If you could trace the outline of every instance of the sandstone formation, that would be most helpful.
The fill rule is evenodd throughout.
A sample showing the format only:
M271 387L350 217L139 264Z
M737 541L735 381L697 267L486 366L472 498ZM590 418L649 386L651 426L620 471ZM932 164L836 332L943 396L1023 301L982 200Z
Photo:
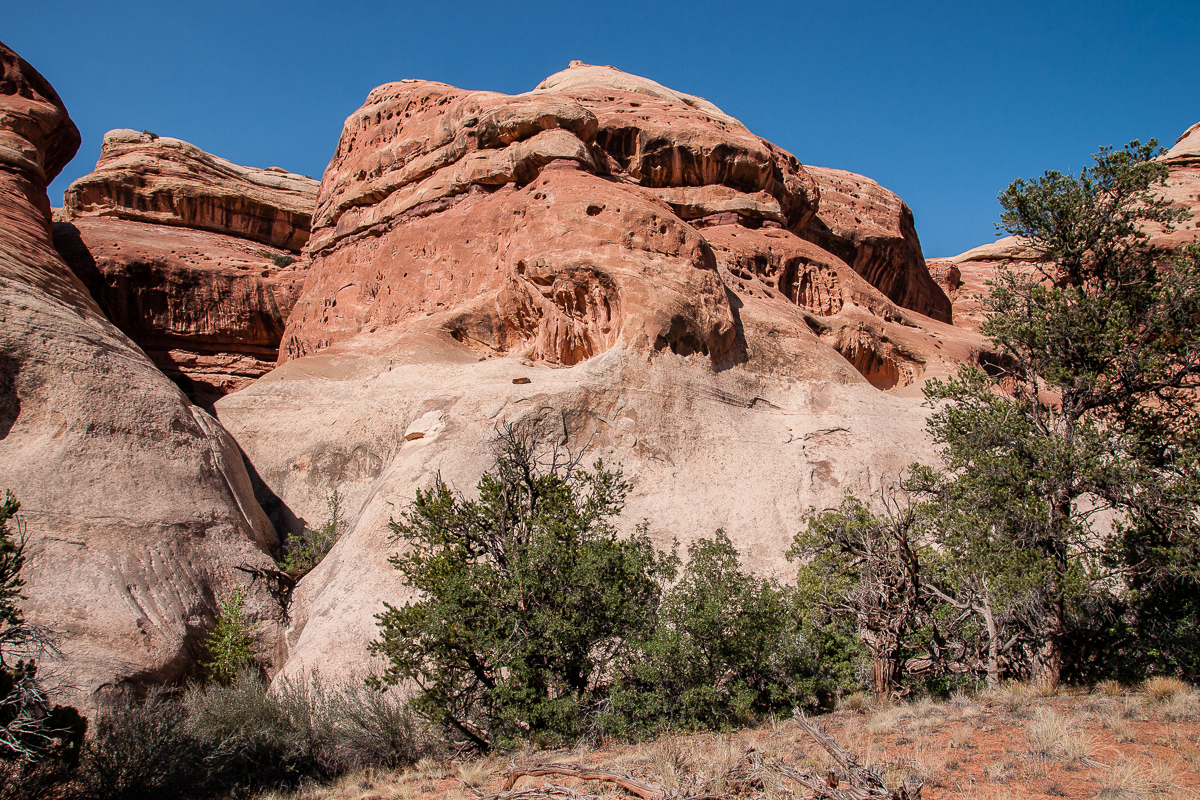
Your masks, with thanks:
M110 320L145 350L157 366L198 402L206 406L274 368L284 327L304 274L297 260L300 246L307 241L318 182L274 167L266 170L238 166L179 140L119 129L106 135L96 171L72 183L65 195L64 221L55 224L55 245Z
M269 567L276 535L255 499L238 447L215 419L192 405L107 318L53 248L46 185L75 153L80 137L56 93L33 68L0 44L0 366L0 488L10 488L20 500L28 535L24 610L29 620L62 633L62 661L42 660L43 675L56 677L67 688L69 700L89 707L97 692L121 684L172 681L190 670L199 635L212 623L217 598L239 585L248 588L251 614L262 621L259 632L263 658L273 661L279 609L267 588L237 569Z
M187 227L233 235L287 250L297 250L307 242L318 181L275 167L260 169L236 165L183 141L143 131L114 130L105 135L96 171L73 182L63 197L67 217L100 216Z
M1182 134L1162 158L1169 171L1169 176L1165 186L1160 190L1163 196L1192 214L1191 218L1176 225L1174 230L1169 232L1158 230L1152 231L1152 244L1164 249L1168 249L1200 243L1200 121Z
M948 300L924 268L906 207L886 191L849 173L815 172L707 102L608 67L574 66L521 95L469 92L439 83L404 81L380 86L346 122L314 212L306 278L284 334L279 368L214 406L278 503L273 510L288 529L322 522L326 495L340 491L353 528L294 593L285 673L363 671L381 601L402 602L406 596L386 558L404 543L389 541L387 524L437 473L467 493L489 461L488 441L500 424L535 417L575 446L587 445L635 483L624 524L648 519L659 542L690 541L724 526L757 570L781 575L791 569L782 556L807 506L836 503L847 489L867 494L896 479L912 460L933 458L923 432L922 381L978 357L981 339L930 317L950 318ZM846 258L814 242L818 227ZM820 186L839 180L828 212ZM855 193L871 198L854 220Z
M801 235L847 262L863 277L897 304L943 322L952 322L951 301L926 269L911 210L901 199L868 178L841 170L807 167L820 190L820 210L813 222L802 231Z

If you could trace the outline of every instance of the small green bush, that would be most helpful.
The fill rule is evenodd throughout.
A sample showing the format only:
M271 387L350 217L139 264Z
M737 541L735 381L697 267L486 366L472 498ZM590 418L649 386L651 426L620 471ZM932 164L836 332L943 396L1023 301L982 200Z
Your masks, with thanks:
M286 254L273 254L271 259L275 266L279 268L285 268L293 264L298 260L296 257Z
M347 528L348 522L345 518L342 506L343 496L336 490L326 497L329 515L326 521L320 527L313 529L307 527L299 534L290 538L284 546L279 569L297 579L315 568L334 546Z
M231 684L239 673L253 664L253 628L245 618L243 608L246 597L245 591L239 587L221 601L221 610L214 628L204 638L202 644L206 657L199 662L209 679L225 684Z
M104 707L96 720L95 735L87 746L81 767L73 783L45 796L111 800L159 797L197 798L239 796L248 791L297 786L309 780L326 781L353 769L368 766L395 768L409 765L433 751L431 741L397 692L378 692L357 681L325 684L315 671L306 681L283 681L271 691L257 670L244 670L228 683L193 687L182 698L158 691L141 703L127 696ZM19 792L13 798L30 796Z
M208 748L207 767L223 787L294 785L305 779L328 779L361 766L400 767L416 762L428 749L428 740L398 692L376 692L357 680L326 684L315 670L306 681L282 680L270 691L257 671L243 671L232 684L193 688L185 697L189 734Z

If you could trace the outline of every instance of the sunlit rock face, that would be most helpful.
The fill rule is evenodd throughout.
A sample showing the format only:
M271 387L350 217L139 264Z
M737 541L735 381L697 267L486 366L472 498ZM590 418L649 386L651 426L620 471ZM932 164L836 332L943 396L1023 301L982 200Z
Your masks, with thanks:
M380 86L348 120L321 186L305 255L308 272L281 343L281 367L215 405L275 500L270 510L284 528L323 521L326 497L336 489L351 512L352 528L322 564L300 582L293 597L286 675L314 668L343 673L370 669L366 643L375 636L374 613L409 596L386 559L405 544L389 539L388 524L436 474L467 493L490 462L489 440L500 425L537 417L555 437L619 467L634 484L623 524L630 528L644 518L663 547L726 529L758 572L787 574L784 552L807 506L837 502L847 489L869 494L915 459L933 458L923 433L920 382L974 356L980 339L933 318L949 319L948 300L925 270L904 204L866 179L839 172L835 177L872 201L856 222L851 197L823 199L834 170L812 170L706 101L608 67L574 65L521 96L466 91L438 83L405 80Z
M53 246L47 185L76 151L80 137L56 93L30 65L0 44L0 487L15 492L28 535L23 608L28 620L62 633L62 657L41 660L41 674L61 682L70 701L88 708L100 693L120 685L174 681L191 670L200 634L211 625L218 598L241 586L248 591L248 609L259 625L261 654L266 664L274 663L280 617L278 602L239 567L254 570L270 566L276 534L256 501L237 445L214 418L192 405L128 337L111 323Z
M182 141L127 129L107 133L95 171L71 183L54 229L56 247L111 321L133 339L193 400L207 406L220 396L242 388L275 367L282 332L304 276L299 250L307 240L319 182L278 168L260 169L236 165Z
M989 290L988 282L993 281L1001 267L1039 277L1050 269L1042 260L1041 253L1019 238L1008 236L974 248L951 258L931 259L927 262L930 274L934 276L952 300L955 324L976 331L984 316L980 300ZM1164 184L1157 185L1151 190L1171 202L1174 208L1187 212L1190 217L1174 224L1168 229L1154 223L1145 228L1151 247L1163 252L1200 243L1200 121L1183 133L1169 150L1157 159L1169 170Z

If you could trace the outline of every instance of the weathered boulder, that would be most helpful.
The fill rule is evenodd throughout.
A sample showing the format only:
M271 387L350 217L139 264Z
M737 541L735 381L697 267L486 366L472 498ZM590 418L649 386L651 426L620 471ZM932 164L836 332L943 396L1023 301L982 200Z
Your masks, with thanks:
M72 183L66 193L62 221L55 223L55 244L73 271L81 278L107 317L144 349L158 367L199 403L208 407L218 397L241 388L274 367L285 323L304 275L296 251L307 240L318 182L274 168L262 170L232 164L179 140L119 129L106 135L96 171Z
M215 419L189 403L132 342L105 318L87 290L53 249L46 185L75 151L80 138L56 93L33 68L0 44L0 348L0 486L16 493L29 534L23 605L27 618L61 633L63 659L43 659L43 674L60 679L71 701L88 707L97 693L123 683L170 682L190 671L200 635L211 625L219 596L240 585L248 590L248 609L257 621L261 654L269 664L274 658L280 611L267 589L237 568L269 568L276 535L255 499L238 447Z
M557 426L556 434L622 468L636 486L624 519L629 529L645 517L660 544L710 535L723 525L757 571L785 575L784 553L806 507L836 502L847 488L867 494L896 479L911 460L932 458L922 427L927 412L916 399L922 379L950 372L977 352L980 338L900 307L841 258L800 236L818 212L816 184L800 163L706 102L611 68L578 66L550 78L533 91L513 97L406 80L377 88L347 121L322 186L307 254L311 263L284 337L279 368L214 405L278 503L277 520L289 530L323 521L328 493L339 491L352 528L321 565L300 582L293 599L286 674L299 675L312 667L343 673L369 669L366 647L383 601L400 602L407 596L386 558L405 544L388 540L387 522L438 474L467 493L489 461L489 441L499 424L535 417Z
M842 170L805 166L820 189L820 210L810 224L798 231L800 235L839 257L896 304L942 322L952 322L952 305L942 287L929 276L916 232L912 212L900 198L871 179Z
M260 169L241 166L212 155L187 142L146 132L120 129L106 133L95 171L73 182L64 194L64 206L68 220L84 216L102 216L160 224L182 226L237 236L284 249L298 250L307 242L319 181L275 167Z

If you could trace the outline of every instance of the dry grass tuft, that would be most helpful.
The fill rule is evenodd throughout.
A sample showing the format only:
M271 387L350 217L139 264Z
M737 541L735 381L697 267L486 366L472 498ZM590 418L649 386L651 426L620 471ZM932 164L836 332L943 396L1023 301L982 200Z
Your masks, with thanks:
M1175 694L1163 703L1158 710L1169 722L1188 722L1200 720L1200 694L1193 690L1189 690L1185 692Z
M446 778L446 771L442 765L434 759L429 757L423 757L414 765L414 770L420 778L427 780L440 780Z
M459 779L468 786L477 787L484 783L489 777L493 771L493 766L487 761L480 760L460 763L457 766Z
M903 711L899 706L879 710L872 714L867 723L867 727L872 733L879 734L886 734L892 732L904 716Z
M871 696L863 692L855 692L840 699L838 703L838 708L844 708L859 713L864 713L870 710L872 706Z
M1145 680L1142 685L1142 690L1152 702L1162 703L1172 699L1177 695L1190 693L1191 687L1185 682L1177 678L1168 676L1155 676Z
M1093 773L1092 777L1100 787L1096 796L1102 800L1152 800L1169 794L1172 788L1170 773L1164 773L1161 768L1151 768L1140 762L1122 758L1116 764L1097 773Z
M972 729L966 726L957 726L949 732L947 740L950 748L955 749L964 749L973 747L973 741L974 733Z
M1080 731L1076 722L1048 708L1037 708L1033 718L1026 726L1026 733L1034 753L1048 759L1057 759L1071 762L1086 763L1090 762L1095 743L1093 739Z

